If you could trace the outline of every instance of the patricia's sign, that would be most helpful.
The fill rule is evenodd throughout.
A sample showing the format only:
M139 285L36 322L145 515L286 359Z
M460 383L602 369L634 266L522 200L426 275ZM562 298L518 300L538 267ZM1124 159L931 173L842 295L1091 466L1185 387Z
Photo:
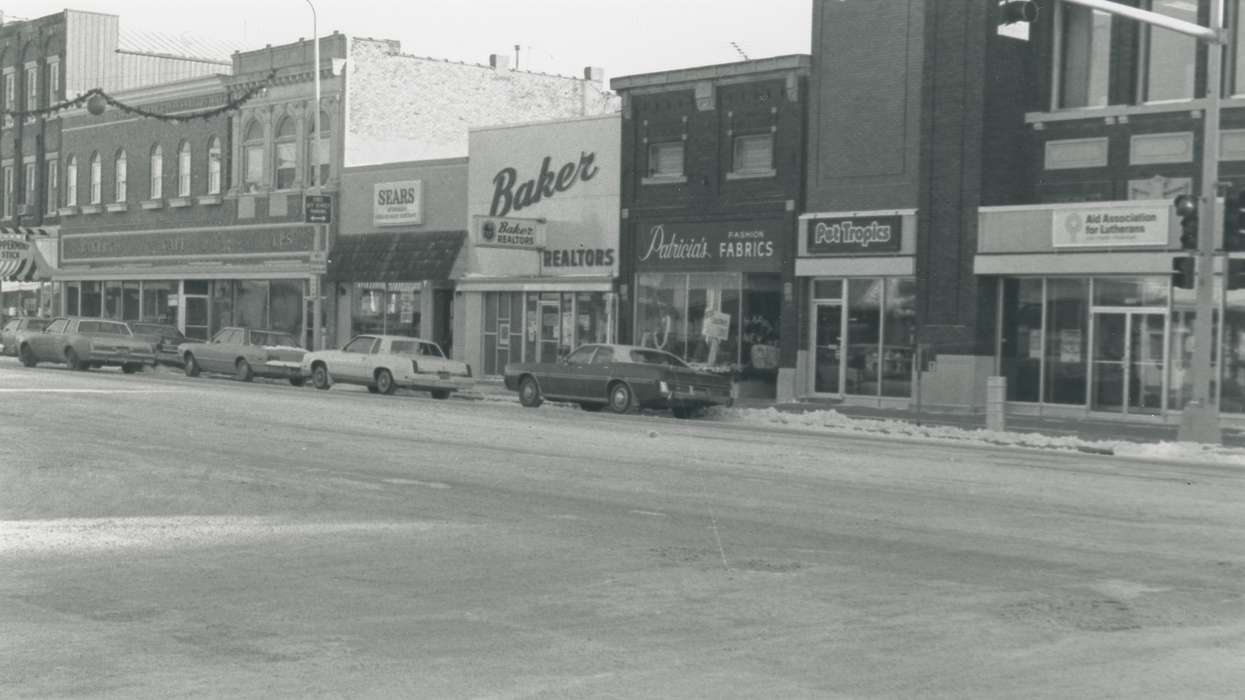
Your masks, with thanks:
M812 255L873 253L882 252L898 252L901 248L903 217L899 215L843 217L811 219L808 223L807 236L807 252Z
M782 234L784 227L781 221L654 223L641 225L636 234L636 264L639 269L779 271L782 263Z
M1057 248L1064 247L1105 247L1166 246L1169 241L1170 206L1165 202L1161 204L1114 206L1091 206L1052 210L1052 246Z
M405 181L374 183L373 188L373 227L417 225L422 223L422 180L409 180Z
M544 220L475 216L473 220L473 233L475 245L481 247L511 248L529 250L539 250L545 247L546 235L546 225Z

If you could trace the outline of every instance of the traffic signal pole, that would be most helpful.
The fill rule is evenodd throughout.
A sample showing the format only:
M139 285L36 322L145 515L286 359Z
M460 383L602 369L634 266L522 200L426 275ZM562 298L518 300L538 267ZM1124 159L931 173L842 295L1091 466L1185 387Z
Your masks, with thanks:
M1212 367L1214 291L1214 258L1218 237L1214 226L1219 167L1222 56L1225 39L1223 0L1211 0L1209 28L1156 13L1106 0L1061 0L1066 3L1078 5L1127 18L1194 37L1207 46L1206 110L1203 116L1202 167L1199 203L1199 230L1196 267L1196 315L1194 321L1194 347L1190 371L1192 378L1192 398L1182 411L1179 440L1217 444L1222 442L1218 407L1212 396Z

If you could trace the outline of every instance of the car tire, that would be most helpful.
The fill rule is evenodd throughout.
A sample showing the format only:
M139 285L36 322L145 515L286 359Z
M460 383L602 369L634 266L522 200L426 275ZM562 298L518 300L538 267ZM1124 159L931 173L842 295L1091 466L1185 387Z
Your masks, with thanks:
M392 375L389 370L382 368L376 372L376 387L379 394L386 395L392 395L396 389Z
M587 412L601 412L605 408L604 404L589 402L581 402L580 405L581 409Z
M694 417L696 413L696 409L694 407L682 406L676 406L671 408L673 416L677 419L690 419Z
M187 377L199 377L201 370L194 355L190 353L186 353L184 360L184 372Z
M28 345L22 345L19 350L19 362L25 367L35 367L37 364L37 360L33 352Z
M297 387L302 387L305 385L306 381L304 377L290 377L289 382L292 386Z
M80 371L86 371L89 367L89 363L81 361L75 350L71 347L66 349L65 354L66 363L70 369Z
M121 368L124 374L133 374L139 372L143 366L139 363L124 363Z
M439 400L445 400L450 397L452 392L448 390L436 390L430 392L431 398Z
M520 402L524 407L531 408L539 407L543 402L543 397L538 383L534 377L526 376L521 380L519 388L519 398Z
M370 383L366 385L367 393L376 394L380 393L377 387L374 383Z
M617 414L627 414L632 412L636 409L634 395L630 386L625 382L619 381L610 386L608 392L608 405L611 411Z
M251 382L254 376L254 372L245 358L239 358L235 364L235 378L240 381L245 382Z
M314 387L319 390L328 390L331 386L331 384L327 368L324 364L316 364L312 370L312 382Z

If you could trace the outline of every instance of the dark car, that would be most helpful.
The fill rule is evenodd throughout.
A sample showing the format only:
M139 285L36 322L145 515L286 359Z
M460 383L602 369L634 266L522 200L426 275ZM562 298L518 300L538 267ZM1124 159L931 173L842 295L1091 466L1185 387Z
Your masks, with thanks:
M127 323L135 336L151 344L155 351L157 364L179 367L183 367L183 361L177 347L189 340L175 325L146 322L131 322Z
M39 362L63 363L76 370L102 367L107 365L120 366L125 373L134 373L146 365L153 365L155 360L154 350L150 344L135 337L125 323L103 319L71 317L54 319L43 331L23 331L17 335L18 354L22 365L33 368Z
M607 407L617 413L629 413L641 408L671 409L675 417L687 419L703 408L714 405L729 405L734 401L730 377L695 370L674 355L658 350L636 346L593 344L582 346L555 363L526 363L508 364L503 372L506 387L519 393L520 402L527 407L538 407L545 398L579 403L585 410L596 411Z
M191 341L182 343L178 348L187 376L196 377L203 371L217 373L232 374L241 381L251 381L253 377L284 378L296 386L303 386L305 379L301 373L301 361L306 351L298 345L293 335L282 331L236 327L227 327L219 331L210 342Z
M40 332L50 324L53 319L47 318L39 318L23 317L8 319L0 329L0 354L11 356L17 356L18 352L17 337L21 332Z

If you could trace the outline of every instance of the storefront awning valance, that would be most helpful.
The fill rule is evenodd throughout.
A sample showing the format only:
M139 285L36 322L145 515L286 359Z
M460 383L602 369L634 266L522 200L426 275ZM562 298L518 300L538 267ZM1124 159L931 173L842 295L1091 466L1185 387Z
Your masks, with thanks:
M28 282L50 280L53 268L39 249L40 241L53 246L55 242L48 230L36 228L22 228L0 227L0 281L13 282Z
M442 231L421 233L388 233L339 236L335 241L328 264L328 279L341 282L407 282L429 280L448 280L466 237L466 231Z

